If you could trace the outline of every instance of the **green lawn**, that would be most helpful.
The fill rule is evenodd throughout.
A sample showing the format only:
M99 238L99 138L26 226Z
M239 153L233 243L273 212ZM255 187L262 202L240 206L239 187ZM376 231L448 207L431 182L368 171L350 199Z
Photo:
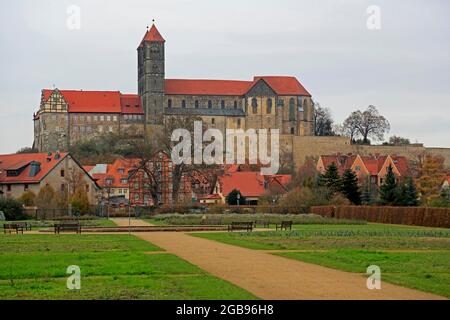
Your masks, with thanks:
M2 227L4 223L26 222L30 223L32 225L32 229L37 230L44 228L48 228L53 226L55 222L56 221L50 220L36 220L28 219L30 220L10 221L0 221L0 227ZM80 222L83 226L88 227L92 226L98 227L96 226L103 227L113 227L117 225L111 220L109 220L105 218L97 218L99 219L85 220L80 220Z
M381 268L382 280L408 287L438 294L450 298L450 230L445 229L375 224L362 225L296 225L292 231L281 232L223 233L204 233L192 234L196 236L243 247L260 250L281 250L272 254L317 264L346 271L365 274L368 265L377 265ZM283 250L304 250L307 252L283 252Z
M75 235L71 234L61 235L2 235L0 241L0 299L183 299L255 299L250 293L225 281L211 276L195 266L171 254L164 253L154 245L130 235ZM78 265L81 270L81 291L71 291L66 288L67 275L66 270L69 265Z

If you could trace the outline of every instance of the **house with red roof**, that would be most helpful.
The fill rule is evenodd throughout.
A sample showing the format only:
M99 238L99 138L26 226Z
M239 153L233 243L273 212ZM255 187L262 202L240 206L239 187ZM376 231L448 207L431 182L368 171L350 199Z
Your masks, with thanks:
M341 176L345 170L350 169L355 173L360 181L369 180L372 185L381 186L384 182L388 167L391 166L395 175L400 178L406 177L410 174L408 164L406 157L393 155L378 155L366 156L350 154L338 154L334 155L326 155L320 156L317 162L316 168L319 173L323 174L330 165L334 163L337 167Z
M128 94L117 91L97 91L46 89L42 90L39 109L34 115L34 147L41 151L65 150L77 142L110 133L122 133L136 138L152 132L151 128L163 125L168 117L199 117L208 128L220 129L224 134L227 129L279 129L281 135L292 136L313 135L313 103L311 95L299 80L293 76L255 76L251 79L245 80L191 79L165 79L165 45L166 41L154 24L146 32L137 49L138 79L138 94Z
M220 196L221 203L225 203L227 195L234 190L238 190L245 199L248 205L257 205L260 197L268 193L280 195L287 193L287 186L291 181L291 175L269 175L265 176L261 175L260 171L225 171L223 175L219 176L214 189L213 194L209 197L217 200Z
M98 164L95 166L86 167L90 170L88 172L97 183L101 189L102 197L102 201L111 204L116 205L125 204L123 205L129 204L129 175L140 166L141 160L136 158L118 158L111 164Z
M0 155L0 197L13 198L19 198L26 192L30 191L37 195L42 187L49 185L57 192L68 197L74 192L76 188L82 188L86 191L90 204L96 204L98 199L98 193L99 187L95 181L75 159L69 153L30 153L28 154L16 154Z

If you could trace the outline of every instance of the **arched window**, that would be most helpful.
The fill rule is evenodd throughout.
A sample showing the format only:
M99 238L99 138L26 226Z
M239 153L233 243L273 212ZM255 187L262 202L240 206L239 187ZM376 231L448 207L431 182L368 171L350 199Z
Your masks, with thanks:
M252 106L253 114L257 114L258 110L258 103L256 98L253 98L252 101Z
M186 100L182 100L182 108L186 108Z
M295 100L296 99L292 98L289 101L289 121L295 121L296 119L296 115Z
M208 100L208 108L211 109L212 109L212 101L210 100Z
M168 99L168 108L172 108L172 99Z
M225 109L225 101L223 100L221 100L221 109Z
M267 114L271 114L272 112L272 100L273 99L269 98L267 100Z
M197 100L195 100L195 108L198 109L199 107L199 101Z

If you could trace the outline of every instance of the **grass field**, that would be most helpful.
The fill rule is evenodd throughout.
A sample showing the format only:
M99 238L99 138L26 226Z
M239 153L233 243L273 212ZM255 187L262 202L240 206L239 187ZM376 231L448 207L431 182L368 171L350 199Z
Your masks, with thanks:
M11 221L0 221L0 227L1 227L6 223L23 222L27 222L31 224L32 225L32 229L36 230L53 226L56 221L50 220L35 220L29 219L31 220ZM111 220L109 220L105 218L98 218L100 219L84 220L80 220L81 225L84 226L88 227L92 226L107 227L113 227L117 225Z
M252 299L256 298L244 290L211 275L173 255L162 252L156 247L131 235L2 235L0 241L0 299ZM81 291L71 291L66 288L67 275L66 270L69 265L78 265L81 270Z
M382 280L408 287L439 294L450 298L450 230L446 229L373 224L363 225L296 225L293 231L279 232L227 233L201 233L192 235L234 245L259 250L277 250L274 254L346 271L365 274L368 265L377 265L381 268ZM288 250L298 250L303 252L292 252Z

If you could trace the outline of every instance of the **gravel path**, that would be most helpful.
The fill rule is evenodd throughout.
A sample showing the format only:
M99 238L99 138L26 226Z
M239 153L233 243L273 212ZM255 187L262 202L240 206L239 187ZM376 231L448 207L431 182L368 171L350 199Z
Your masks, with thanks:
M246 290L263 299L282 299L289 300L312 299L444 299L446 298L382 282L382 290L369 290L366 286L366 276L337 270L273 255L267 252L243 248L192 236L186 233L174 232L150 232L148 233L134 233L138 237L148 241L159 247L184 259L213 275L228 281ZM113 219L119 225L128 225L128 219ZM134 225L146 225L145 221L133 220Z

